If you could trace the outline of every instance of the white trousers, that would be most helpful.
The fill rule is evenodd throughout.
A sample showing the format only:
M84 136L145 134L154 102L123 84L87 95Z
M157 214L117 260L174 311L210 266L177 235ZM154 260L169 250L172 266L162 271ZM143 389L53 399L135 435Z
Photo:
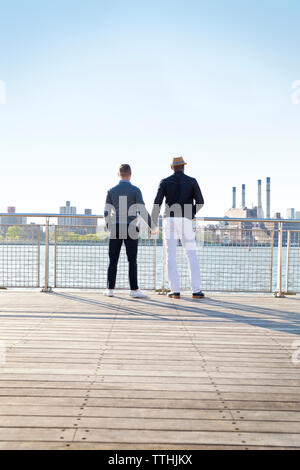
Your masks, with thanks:
M195 233L193 227L192 221L186 218L180 217L175 217L173 218L165 218L163 221L163 226L164 238L166 243L167 249L168 276L171 289L174 292L180 292L180 278L178 272L176 258L176 248L178 239L180 239L189 261L191 280L191 286L193 293L200 292L201 280L199 264L197 259Z

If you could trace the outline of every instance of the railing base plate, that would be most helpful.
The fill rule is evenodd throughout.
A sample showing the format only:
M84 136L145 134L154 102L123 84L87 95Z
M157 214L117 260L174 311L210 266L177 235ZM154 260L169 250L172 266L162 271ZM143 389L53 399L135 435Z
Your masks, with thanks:
M279 298L284 298L285 297L285 293L274 292L274 297Z
M46 293L51 293L53 292L52 287L44 287L41 291L41 292Z
M279 294L279 292L275 292L274 295L276 297L283 297L291 295L297 295L297 293L295 292L290 291L286 292L283 292Z
M156 289L155 292L160 295L166 295L171 291L168 289Z

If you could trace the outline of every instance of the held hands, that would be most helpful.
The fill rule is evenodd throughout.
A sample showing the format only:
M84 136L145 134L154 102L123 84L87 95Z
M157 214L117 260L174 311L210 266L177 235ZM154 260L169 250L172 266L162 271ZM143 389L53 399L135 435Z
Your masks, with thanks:
M157 235L159 232L159 228L157 227L154 229L150 229L150 234L153 235Z

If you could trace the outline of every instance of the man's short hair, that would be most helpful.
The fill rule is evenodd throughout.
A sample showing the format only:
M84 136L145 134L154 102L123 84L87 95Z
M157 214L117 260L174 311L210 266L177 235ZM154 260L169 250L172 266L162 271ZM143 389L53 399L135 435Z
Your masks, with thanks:
M119 169L119 172L121 176L123 176L130 175L131 173L131 168L129 164L122 164Z
M184 166L183 164L181 165L174 165L173 168L174 172L179 172L184 171Z

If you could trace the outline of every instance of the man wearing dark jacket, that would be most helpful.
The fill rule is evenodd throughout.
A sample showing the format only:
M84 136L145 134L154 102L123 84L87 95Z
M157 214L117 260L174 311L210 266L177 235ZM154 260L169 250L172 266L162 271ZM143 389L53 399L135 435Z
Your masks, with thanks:
M163 225L163 230L167 248L168 270L168 276L171 288L171 293L167 294L172 298L180 298L180 280L177 268L176 255L177 240L180 239L188 257L191 276L191 285L193 294L193 298L203 298L205 294L200 290L201 284L200 270L197 257L195 235L193 228L192 220L205 203L199 186L196 179L188 176L184 174L184 167L186 164L181 156L173 159L171 167L174 171L172 175L166 178L161 181L158 190L154 203L152 214L152 220L153 226L157 226L160 209L164 199L166 204Z
M129 280L131 292L130 293L131 297L138 298L147 297L144 293L139 290L137 276L138 231L137 222L137 217L139 213L148 226L151 227L151 219L146 209L141 192L139 188L131 184L131 167L127 164L122 164L119 170L119 174L120 180L119 184L109 190L107 194L104 212L106 226L110 232L109 251L109 263L107 279L107 288L105 295L112 297L113 295L116 281L118 260L123 242L124 242L126 250L129 266Z

